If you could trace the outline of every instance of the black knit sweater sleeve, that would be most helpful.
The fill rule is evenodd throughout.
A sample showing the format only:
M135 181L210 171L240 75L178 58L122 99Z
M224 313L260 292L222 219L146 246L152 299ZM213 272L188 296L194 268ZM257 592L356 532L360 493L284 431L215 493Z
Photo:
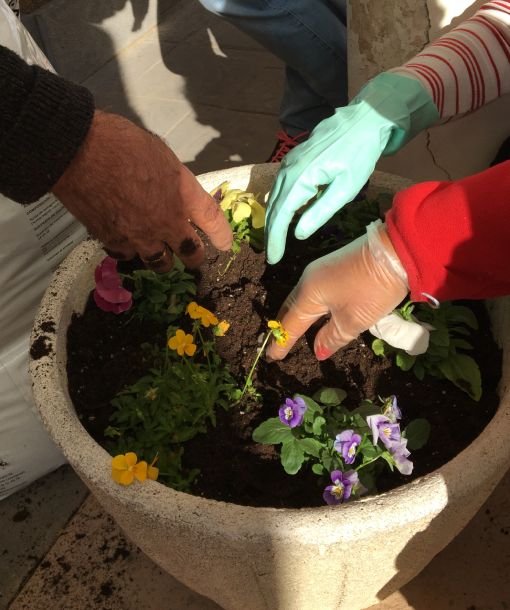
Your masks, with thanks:
M72 83L37 66L29 65L7 48L0 46L0 193L20 203L31 203L50 190L61 176L74 157L89 130L94 111L94 102L91 93L85 88Z

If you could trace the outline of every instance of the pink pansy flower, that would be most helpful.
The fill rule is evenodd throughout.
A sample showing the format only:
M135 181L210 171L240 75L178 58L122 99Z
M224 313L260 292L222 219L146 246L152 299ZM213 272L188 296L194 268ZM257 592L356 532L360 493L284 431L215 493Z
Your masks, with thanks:
M119 314L130 309L132 305L132 293L122 287L122 281L117 271L117 261L111 257L107 256L96 268L95 273L95 277L96 287L94 291L93 296L95 302L99 308L105 311Z

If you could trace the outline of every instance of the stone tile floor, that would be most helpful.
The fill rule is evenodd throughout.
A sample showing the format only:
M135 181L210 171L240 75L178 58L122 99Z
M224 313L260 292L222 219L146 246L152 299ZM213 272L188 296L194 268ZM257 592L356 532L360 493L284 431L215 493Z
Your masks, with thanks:
M197 0L64 0L51 0L30 14L26 22L61 74L92 89L99 106L122 114L165 137L175 152L196 173L265 160L272 148L278 123L276 118L282 83L282 66L273 56L231 27L205 12ZM216 604L197 595L158 568L131 543L103 511L69 467L64 467L0 503L0 610L219 610ZM370 610L510 610L510 474L508 474L470 524L415 580Z

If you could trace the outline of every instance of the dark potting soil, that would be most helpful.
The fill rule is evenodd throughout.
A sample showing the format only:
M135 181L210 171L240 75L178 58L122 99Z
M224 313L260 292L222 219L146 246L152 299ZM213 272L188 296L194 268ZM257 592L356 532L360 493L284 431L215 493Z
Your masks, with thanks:
M354 409L365 398L375 399L395 394L403 414L402 427L414 418L425 417L433 427L426 447L412 452L413 474L408 478L396 472L383 474L377 479L379 491L391 489L438 468L456 455L476 438L494 415L499 401L496 390L501 373L501 353L491 335L488 316L482 302L469 302L477 317L480 329L469 337L482 374L483 395L478 403L448 381L427 377L421 382L410 372L403 372L388 359L375 356L370 347L373 337L367 332L324 362L316 361L313 352L313 340L317 327L309 329L284 361L271 363L260 360L253 383L263 398L262 404L232 408L228 411L218 410L216 427L186 443L183 462L186 469L199 468L200 472L194 484L193 493L210 498L251 506L300 507L322 505L322 482L305 468L295 476L285 475L275 446L255 444L251 438L253 430L265 419L276 416L283 399L296 393L311 395L322 387L339 387L347 391L346 406ZM265 333L267 320L275 317L282 302L298 280L304 266L320 254L309 249L305 253L303 242L290 240L285 259L275 267L266 265L264 254L255 252L245 244L226 272L222 274L230 258L230 253L219 253L207 245L207 260L196 275L198 284L197 301L231 323L228 333L217 340L218 350L239 382L243 382ZM166 329L156 324L134 320L128 313L118 316L100 311L90 298L83 315L74 316L68 332L68 374L70 395L84 426L99 443L104 443L103 433L112 410L110 402L116 393L145 374L150 365L144 358L141 343L165 343Z

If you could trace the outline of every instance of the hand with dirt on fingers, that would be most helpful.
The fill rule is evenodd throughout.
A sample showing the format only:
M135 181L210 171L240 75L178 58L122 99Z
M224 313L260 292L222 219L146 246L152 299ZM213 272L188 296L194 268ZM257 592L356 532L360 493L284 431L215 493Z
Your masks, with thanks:
M405 297L408 291L407 277L388 236L384 225L378 221L368 226L366 234L344 247L313 262L306 267L298 283L284 302L278 316L283 327L289 334L289 339L283 346L272 342L265 353L271 360L279 360L284 358L296 342L312 324L324 316L330 316L329 320L322 326L315 338L314 351L318 360L325 360L394 309Z
M204 258L204 245L193 226L200 228L210 239L213 246L221 250L228 250L232 242L232 233L224 214L212 197L202 188L195 177L178 159L160 138L117 115L96 111L89 131L78 153L52 190L70 212L87 227L91 235L102 242L110 255L119 259L130 259L138 254L148 267L159 272L169 271L173 265L173 252L190 268L199 266Z

